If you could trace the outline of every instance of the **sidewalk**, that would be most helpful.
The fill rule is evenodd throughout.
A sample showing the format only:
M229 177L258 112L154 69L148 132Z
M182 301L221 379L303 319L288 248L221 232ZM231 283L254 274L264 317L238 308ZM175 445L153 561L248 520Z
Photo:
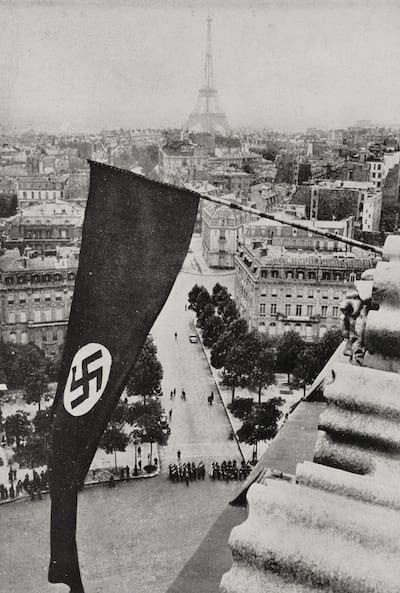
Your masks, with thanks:
M219 371L212 366L210 360L210 350L205 347L203 343L200 331L197 327L194 318L194 326L208 363L217 390L232 428L233 437L236 441L243 460L251 462L253 453L253 446L245 443L240 443L236 434L242 423L241 420L232 415L227 406L232 400L232 391L221 383ZM303 396L303 389L297 390L287 387L287 374L276 373L276 384L269 387L263 390L261 401L265 402L272 398L279 397L284 400L284 404L281 406L282 416L278 424L278 432L286 421L291 411L292 406L299 402ZM237 388L235 391L235 398L253 398L254 401L258 401L258 394L246 388ZM268 447L271 441L259 441L257 448L257 455L259 459Z
M137 456L137 462L142 461L142 469L138 471L137 475L134 475L135 454L133 446L128 446L125 452L121 452L117 451L117 472L115 469L115 454L106 454L104 450L98 449L92 462L91 466L85 479L85 486L92 486L109 482L112 475L114 478L115 482L156 477L160 472L160 463L157 444L153 442L152 452L153 462L156 457L158 461L156 469L151 473L144 471L143 467L148 464L148 457L150 453L150 443L141 443L141 457ZM0 483L9 488L11 484L9 481L8 474L10 467L16 470L17 476L13 483L15 489L15 485L18 480L23 481L27 474L31 482L33 479L33 472L34 470L39 474L46 471L47 466L37 467L33 469L25 468L20 468L18 464L14 462L11 467L8 463L12 453L9 447L0 447L0 457L4 463L0 468ZM30 498L30 496L24 489L19 496L14 498L9 498L0 501L0 505ZM129 478L126 477L125 467L129 466ZM48 487L40 490L44 494L48 492ZM124 477L121 477L121 469L124 469Z

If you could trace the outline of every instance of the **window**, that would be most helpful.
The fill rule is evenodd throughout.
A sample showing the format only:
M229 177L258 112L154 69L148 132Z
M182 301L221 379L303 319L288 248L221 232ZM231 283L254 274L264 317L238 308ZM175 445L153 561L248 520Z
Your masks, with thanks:
M40 323L41 321L41 310L35 310L34 313L34 320L36 323Z
M39 303L40 301L40 293L34 293L34 301L35 303Z
M265 316L265 303L261 303L260 306L260 314L261 316Z
M8 305L14 305L14 294L9 294L7 300Z
M44 319L46 322L50 322L52 320L51 317L51 309L45 309L44 312Z
M261 273L261 278L267 278L268 274L266 270L262 270Z
M269 335L271 336L275 336L276 334L276 325L273 321L269 326Z
M20 311L19 315L19 319L20 323L26 323L27 319L27 315L25 311Z
M302 314L302 306L301 304L297 304L296 307L296 316L301 316Z
M49 293L45 293L45 302L51 302L51 294Z
M356 274L355 273L351 273L349 277L349 281L351 282L355 282L356 278Z
M55 295L55 300L59 302L60 301L62 301L62 293L60 292L56 292Z
M267 292L266 288L264 287L262 287L261 290L261 296L266 296Z
M278 291L276 287L272 287L271 290L271 296L276 297L278 295Z
M271 274L272 278L278 278L279 276L279 274L277 270L273 270Z
M313 314L313 305L307 305L307 315L311 317Z
M308 298L312 298L314 297L314 293L313 289L308 289Z
M24 294L20 294L19 297L19 303L22 304L26 304L26 295Z
M338 300L340 297L340 292L336 291L334 293L334 297L332 297L336 300Z
M286 298L291 298L292 295L290 289L287 289L286 296Z
M288 279L292 279L293 277L293 273L292 271L288 271L286 274L286 278Z
M297 290L297 298L303 298L303 292L302 288L299 287Z
M324 299L328 299L328 290L323 290L322 293L322 298Z
M314 280L316 279L316 275L315 272L309 272L309 278L310 280Z
M323 317L327 317L327 311L328 307L326 305L322 305L321 308L321 316Z
M275 315L277 312L277 305L276 303L272 303L270 309L270 313L271 315Z
M9 313L8 314L8 323L15 323L15 313L11 312Z
M55 311L55 317L57 321L61 321L63 318L63 310L61 308L57 308Z
M332 316L335 318L337 318L339 314L339 307L337 306L333 306L332 311Z
M285 314L286 316L290 316L291 314L291 306L290 304L286 304L285 307Z
M297 275L298 279L303 280L304 278L304 272L301 271L297 273L299 274Z

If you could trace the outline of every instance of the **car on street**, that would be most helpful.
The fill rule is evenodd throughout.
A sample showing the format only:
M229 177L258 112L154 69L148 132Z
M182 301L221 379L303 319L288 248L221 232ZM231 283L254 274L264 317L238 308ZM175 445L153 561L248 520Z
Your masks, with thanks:
M161 414L160 417L160 425L163 433L165 434L169 434L171 430L169 426L167 415L168 414Z
M198 341L197 335L193 334L189 336L189 342L192 343L197 343Z

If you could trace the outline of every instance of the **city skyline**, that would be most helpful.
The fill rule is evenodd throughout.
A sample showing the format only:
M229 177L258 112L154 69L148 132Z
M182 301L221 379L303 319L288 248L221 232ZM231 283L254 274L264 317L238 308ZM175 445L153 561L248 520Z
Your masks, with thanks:
M150 8L143 2L114 2L104 6L101 2L53 3L26 2L17 6L0 1L0 14L3 25L0 47L4 59L0 67L3 83L1 93L1 122L7 130L32 128L63 133L126 127L181 127L194 107L203 72L206 40L206 17L210 9L213 19L213 54L216 83L222 105L232 127L266 127L284 131L300 131L314 126L326 129L346 127L361 119L368 119L375 123L396 124L400 122L400 82L395 65L400 61L400 48L396 27L400 6L388 1L377 5L371 2L327 2L319 3L300 1L292 3L250 2L244 4L221 2L186 4L181 2L153 3Z

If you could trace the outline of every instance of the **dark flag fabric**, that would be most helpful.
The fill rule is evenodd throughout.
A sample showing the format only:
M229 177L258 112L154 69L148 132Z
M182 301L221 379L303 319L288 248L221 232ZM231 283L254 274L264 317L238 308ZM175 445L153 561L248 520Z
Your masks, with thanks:
M49 582L69 584L72 593L83 593L76 542L77 495L87 473L103 432L117 403L148 334L168 296L187 253L195 221L199 199L196 193L153 181L127 171L96 162L90 161L90 186L83 227L79 266L77 274L58 386L52 410L52 429L50 442L49 471L51 502L51 556L49 570Z

